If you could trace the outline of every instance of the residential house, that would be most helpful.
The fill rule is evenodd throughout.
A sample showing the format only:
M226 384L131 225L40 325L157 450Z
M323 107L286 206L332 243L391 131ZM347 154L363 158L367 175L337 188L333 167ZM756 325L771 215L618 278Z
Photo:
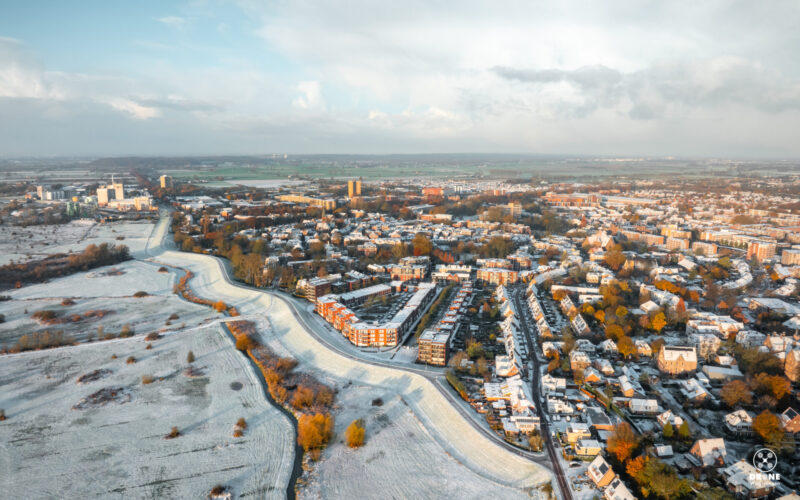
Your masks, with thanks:
M763 474L748 461L743 459L725 468L719 470L724 480L728 490L740 498L755 499L766 499L774 490L776 486L767 474Z
M569 356L570 360L570 366L572 370L576 372L580 372L591 365L590 359L586 353L576 349L576 350L571 351Z
M679 428L683 423L683 418L679 416L674 414L671 410L667 410L656 417L657 421L663 428L668 422L672 424L675 429Z
M671 346L663 345L660 350L657 359L657 365L659 370L664 373L671 375L678 375L686 373L693 372L697 369L697 356L695 348L690 346Z
M584 369L583 376L583 382L591 384L596 384L602 382L603 378L599 371L592 367L588 367Z
M635 340L634 344L638 355L643 356L652 356L652 350L650 345L646 342L642 340Z
M604 491L604 496L605 500L636 500L636 498L622 481L617 476Z
M679 381L679 387L680 393L684 400L695 404L706 400L710 395L695 377L688 379Z
M658 401L654 399L645 399L633 398L628 403L631 413L642 415L655 415L659 413Z
M601 455L597 455L593 461L589 465L587 471L587 476L592 480L596 487L602 488L610 484L616 475L611 467Z
M571 422L567 425L566 432L567 441L571 444L575 444L578 440L582 439L586 439L591 437L590 426L586 423Z
M549 374L545 374L547 375L542 376L540 380L541 380L542 392L547 393L563 393L566 389L566 378L556 378Z
M609 417L602 408L594 407L586 407L585 413L586 415L586 422L596 431L613 431L613 426Z
M592 439L579 439L574 446L575 454L579 456L595 456L601 453L603 447L599 441Z
M789 407L779 416L785 432L794 434L796 441L800 434L800 415L793 407Z
M716 467L724 465L726 462L727 452L724 440L721 438L710 438L708 439L701 439L696 441L691 448L689 452L690 456L697 460L698 465L705 467Z
M616 343L611 339L607 339L600 343L599 347L601 351L607 354L616 354L619 352Z
M753 435L753 429L752 425L754 416L752 414L742 409L729 413L725 417L726 429L732 434L739 437L749 437Z

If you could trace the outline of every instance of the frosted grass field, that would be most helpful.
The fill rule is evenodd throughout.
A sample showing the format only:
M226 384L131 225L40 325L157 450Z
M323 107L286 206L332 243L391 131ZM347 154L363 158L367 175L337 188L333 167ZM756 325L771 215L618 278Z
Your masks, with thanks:
M203 498L217 482L231 487L236 495L250 494L258 498L283 498L291 471L294 436L290 421L266 401L254 373L217 326L173 334L154 342L151 351L140 337L0 357L0 407L4 408L9 419L0 424L0 483L5 498ZM102 406L81 410L72 408L84 398L103 388L123 389L130 396L131 402L110 402ZM201 377L189 377L185 373L187 352L193 350ZM99 369L111 371L108 376L85 384L76 383L79 376ZM240 416L247 420L248 427L243 438L232 438L234 424ZM176 425L183 436L168 440L163 437ZM142 375L152 375L157 381L143 385ZM129 355L137 358L134 364L125 363Z

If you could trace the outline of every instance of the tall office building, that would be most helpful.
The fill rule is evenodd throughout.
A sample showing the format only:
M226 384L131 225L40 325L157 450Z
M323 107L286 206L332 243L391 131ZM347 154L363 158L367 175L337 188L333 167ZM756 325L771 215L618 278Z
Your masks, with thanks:
M351 198L355 196L361 196L361 179L358 180L352 180L348 181L348 196Z
M103 186L97 188L97 200L99 206L104 206L108 205L109 199L109 192L108 188Z
M115 199L120 200L121 200L125 198L124 193L124 187L122 183L112 183L111 187L113 188L115 195Z
M171 188L172 186L172 176L162 175L160 177L160 187L163 189Z

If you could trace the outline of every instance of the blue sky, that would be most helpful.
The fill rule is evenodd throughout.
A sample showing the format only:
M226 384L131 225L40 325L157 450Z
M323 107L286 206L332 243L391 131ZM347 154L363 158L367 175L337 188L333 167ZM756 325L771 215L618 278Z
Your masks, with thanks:
M214 1L4 1L0 21L0 149L0 156L176 154L487 152L744 157L800 157L796 131L800 122L800 8L796 2L681 1L671 2L503 2L434 2L411 0L402 3L310 1L261 2L254 0Z

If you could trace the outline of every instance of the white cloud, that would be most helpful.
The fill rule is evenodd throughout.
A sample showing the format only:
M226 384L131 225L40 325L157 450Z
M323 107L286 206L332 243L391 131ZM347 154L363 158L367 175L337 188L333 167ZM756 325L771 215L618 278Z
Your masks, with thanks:
M295 107L306 110L324 110L326 106L325 100L322 95L322 87L319 81L303 81L298 84L297 88L301 93L301 95L295 98L292 103Z
M115 98L108 101L108 104L113 108L128 114L132 117L138 120L146 120L160 116L161 114L160 110L154 107L146 106L140 104L130 99L119 98Z
M180 30L184 29L187 23L187 19L183 17L177 16L167 16L159 18L155 20L171 28L175 29Z
M48 82L42 67L20 41L10 38L0 37L0 97L38 99L58 99L64 97L60 91Z
M221 139L214 145L235 154L246 147L292 149L296 152L430 152L469 151L640 154L800 154L800 146L790 132L800 127L800 63L793 48L800 44L800 10L793 4L740 3L735 10L724 0L690 3L610 1L601 3L572 1L540 3L511 0L500 7L482 2L463 0L458 7L420 0L392 4L355 0L344 8L339 1L313 0L271 3L239 0L246 19L208 15L202 5L190 4L185 17L165 16L157 22L183 32L181 43L167 45L143 31L132 38L137 57L150 64L137 64L129 73L83 74L50 71L17 40L0 39L0 97L21 117L24 100L35 100L33 118L87 120L147 135L156 128L174 140L163 144L192 144L190 134ZM250 52L213 46L214 37L238 49L247 29L261 37ZM186 29L201 21L210 30L203 34ZM128 147L127 137L120 136L117 143Z

